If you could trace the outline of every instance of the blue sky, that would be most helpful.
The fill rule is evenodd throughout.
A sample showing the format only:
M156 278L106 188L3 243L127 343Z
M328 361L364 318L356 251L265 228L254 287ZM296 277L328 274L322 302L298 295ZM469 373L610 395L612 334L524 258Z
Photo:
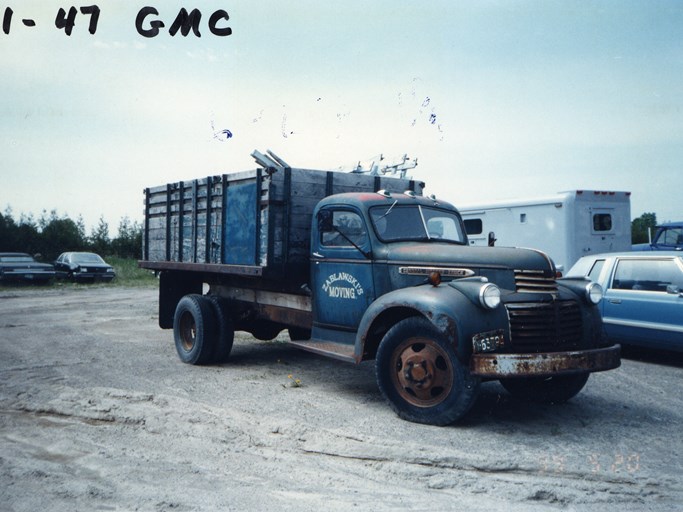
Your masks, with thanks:
M15 216L55 209L74 218L81 214L90 229L102 214L114 233L122 216L142 220L142 189L169 182L254 168L251 151L271 149L295 167L333 169L371 161L383 153L390 161L406 153L419 161L412 176L427 183L427 190L458 205L549 194L570 189L631 190L633 216L655 211L659 221L683 219L683 3L679 1L530 2L384 1L367 2L273 1L135 2L98 0L101 12L96 34L87 33L88 18L78 13L71 37L54 26L55 15L64 2L12 0L0 6L0 18L8 5L14 12L9 34L0 33L0 211L11 205ZM167 34L181 6L202 11L201 38ZM143 5L156 6L166 26L156 38L144 38L135 29L135 17ZM214 37L206 27L209 16L218 8L229 12L232 36ZM22 25L24 18L35 19L35 28ZM220 134L230 129L232 139Z

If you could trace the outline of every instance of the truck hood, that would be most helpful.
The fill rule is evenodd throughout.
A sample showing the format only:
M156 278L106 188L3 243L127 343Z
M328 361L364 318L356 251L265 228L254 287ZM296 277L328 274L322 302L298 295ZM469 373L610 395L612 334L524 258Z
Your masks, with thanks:
M554 274L555 270L554 265L548 256L543 252L530 249L525 249L502 247L486 247L464 246L440 243L416 243L412 242L391 244L387 248L387 260L393 264L412 264L436 266L454 266L478 269L538 270Z

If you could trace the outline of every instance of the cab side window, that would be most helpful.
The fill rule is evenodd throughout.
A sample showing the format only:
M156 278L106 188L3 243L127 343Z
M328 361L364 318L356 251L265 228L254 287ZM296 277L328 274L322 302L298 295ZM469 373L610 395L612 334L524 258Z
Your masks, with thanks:
M329 247L353 247L354 245L361 247L367 243L367 232L363 221L359 214L351 211L341 210L337 210L330 212L326 212L326 216L331 214L331 222L325 222L321 224L321 245Z

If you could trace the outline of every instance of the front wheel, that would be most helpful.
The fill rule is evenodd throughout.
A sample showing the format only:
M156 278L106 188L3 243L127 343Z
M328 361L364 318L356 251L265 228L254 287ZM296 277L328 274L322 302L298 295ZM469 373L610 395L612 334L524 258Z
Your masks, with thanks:
M589 377L590 373L579 373L570 375L541 377L529 377L502 379L499 381L505 389L513 395L526 400L544 403L562 403L567 401L579 393L585 386Z
M376 359L376 374L379 388L394 410L401 418L414 422L441 426L450 424L462 418L476 401L480 380L470 374L466 366L459 361L449 340L423 317L412 317L403 320L390 329L380 344Z

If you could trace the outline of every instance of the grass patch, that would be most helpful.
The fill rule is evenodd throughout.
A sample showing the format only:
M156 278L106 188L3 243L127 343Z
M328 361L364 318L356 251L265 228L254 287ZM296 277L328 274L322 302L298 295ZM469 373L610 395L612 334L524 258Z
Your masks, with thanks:
M115 268L116 273L116 277L111 283L112 285L125 286L131 286L154 287L158 286L158 279L152 271L139 268L138 263L136 259L113 257L108 257L104 259Z

